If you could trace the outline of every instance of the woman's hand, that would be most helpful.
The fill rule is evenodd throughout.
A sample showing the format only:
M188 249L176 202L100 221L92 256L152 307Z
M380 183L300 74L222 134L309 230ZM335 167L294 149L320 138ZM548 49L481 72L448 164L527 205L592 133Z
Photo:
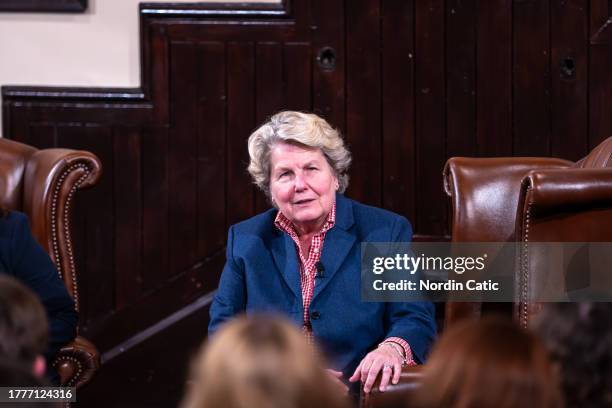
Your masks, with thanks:
M383 343L376 349L367 354L358 366L353 374L349 379L350 382L362 381L364 384L363 388L366 393L370 392L373 384L379 374L382 370L382 376L379 389L382 393L385 391L390 379L392 379L392 384L397 384L400 377L403 358L392 345Z

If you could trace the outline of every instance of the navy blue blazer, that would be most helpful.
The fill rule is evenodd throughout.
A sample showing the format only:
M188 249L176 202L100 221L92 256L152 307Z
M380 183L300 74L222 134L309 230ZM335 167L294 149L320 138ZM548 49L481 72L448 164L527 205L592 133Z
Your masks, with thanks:
M23 213L11 211L5 216L0 218L0 273L5 273L14 277L30 289L38 296L46 310L48 318L50 331L49 345L46 354L49 368L52 360L62 346L75 337L78 318L74 303L49 256L32 236L27 218Z
M364 205L336 194L336 224L326 234L321 259L325 273L325 278L317 278L310 308L311 321L314 334L333 368L351 374L363 357L387 337L401 337L409 343L417 362L423 363L435 335L434 306L426 302L396 303L362 302L360 298L360 242L409 242L413 234L408 219L385 210ZM278 210L272 209L231 227L228 235L226 263L210 311L209 335L213 334L223 322L240 313L260 312L283 313L300 328L303 324L303 310L298 257L295 245L289 235L278 230L273 224Z

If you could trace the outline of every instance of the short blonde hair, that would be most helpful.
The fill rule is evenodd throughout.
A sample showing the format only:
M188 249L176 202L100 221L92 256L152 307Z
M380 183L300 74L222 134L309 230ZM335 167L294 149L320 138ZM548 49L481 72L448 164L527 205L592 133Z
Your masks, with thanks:
M275 407L290 408L308 408L312 407L339 408L345 407L345 400L324 369L324 365L313 347L308 344L300 331L284 319L274 316L254 314L248 317L239 317L225 324L204 347L194 364L192 379L188 395L182 408L271 408Z
M264 124L251 134L248 140L248 148L250 159L248 170L254 183L270 198L270 152L273 146L278 143L292 143L307 147L320 149L333 170L339 182L338 192L343 193L348 186L349 180L348 171L351 161L351 154L345 145L340 133L329 125L325 120L314 114L305 113L294 111L282 111L272 116L269 121Z

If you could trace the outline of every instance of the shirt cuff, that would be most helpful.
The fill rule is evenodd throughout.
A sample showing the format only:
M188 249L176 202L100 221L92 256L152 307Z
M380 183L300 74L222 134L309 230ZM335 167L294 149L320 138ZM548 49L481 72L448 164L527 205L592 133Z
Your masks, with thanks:
M405 362L406 365L411 366L417 365L415 361L410 347L408 343L404 339L397 337L390 337L385 339L382 344L389 343L393 343L398 345L404 350Z

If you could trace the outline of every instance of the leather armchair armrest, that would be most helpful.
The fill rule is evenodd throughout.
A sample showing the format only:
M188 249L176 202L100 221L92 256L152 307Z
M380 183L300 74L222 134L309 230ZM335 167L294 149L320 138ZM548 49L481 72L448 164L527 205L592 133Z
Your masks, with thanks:
M98 158L89 152L66 149L46 149L36 151L28 160L25 171L24 210L29 216L33 233L38 238L51 236L50 231L54 207L64 206L71 197L75 190L85 188L95 184L101 175L101 164ZM46 250L50 250L49 242L40 242Z
M574 168L570 169L554 169L531 171L524 179L522 183L522 193L525 210L529 210L531 216L544 216L563 211L578 211L582 209L605 208L612 208L612 168Z
M458 186L465 183L466 181L473 182L491 181L497 179L507 179L513 175L517 175L522 178L531 170L543 168L567 168L573 166L573 162L561 159L541 157L515 157L481 158L453 157L446 162L443 172L443 184L446 195L451 196L456 195Z
M94 345L84 338L78 336L60 350L53 364L60 376L60 382L62 386L74 386L78 388L88 383L100 366L100 356L98 351Z
M514 237L515 231L515 222L521 187L521 182L531 170L546 168L568 168L574 164L565 160L549 158L470 158L456 157L448 160L444 170L444 186L446 193L452 198L452 222L451 229L453 242L489 242L503 240L511 241Z
M34 152L27 161L24 178L24 210L30 218L32 233L50 256L57 268L70 294L74 300L78 311L79 303L74 257L70 235L70 223L69 210L72 198L77 190L94 185L98 180L101 174L101 162L94 154L88 152L65 149L46 149Z
M423 374L423 366L408 366L403 368L398 384L389 384L385 392L379 392L380 377L376 380L370 393L366 395L363 391L363 383L360 392L360 408L373 408L402 407L406 406L410 400L410 395L420 384Z

